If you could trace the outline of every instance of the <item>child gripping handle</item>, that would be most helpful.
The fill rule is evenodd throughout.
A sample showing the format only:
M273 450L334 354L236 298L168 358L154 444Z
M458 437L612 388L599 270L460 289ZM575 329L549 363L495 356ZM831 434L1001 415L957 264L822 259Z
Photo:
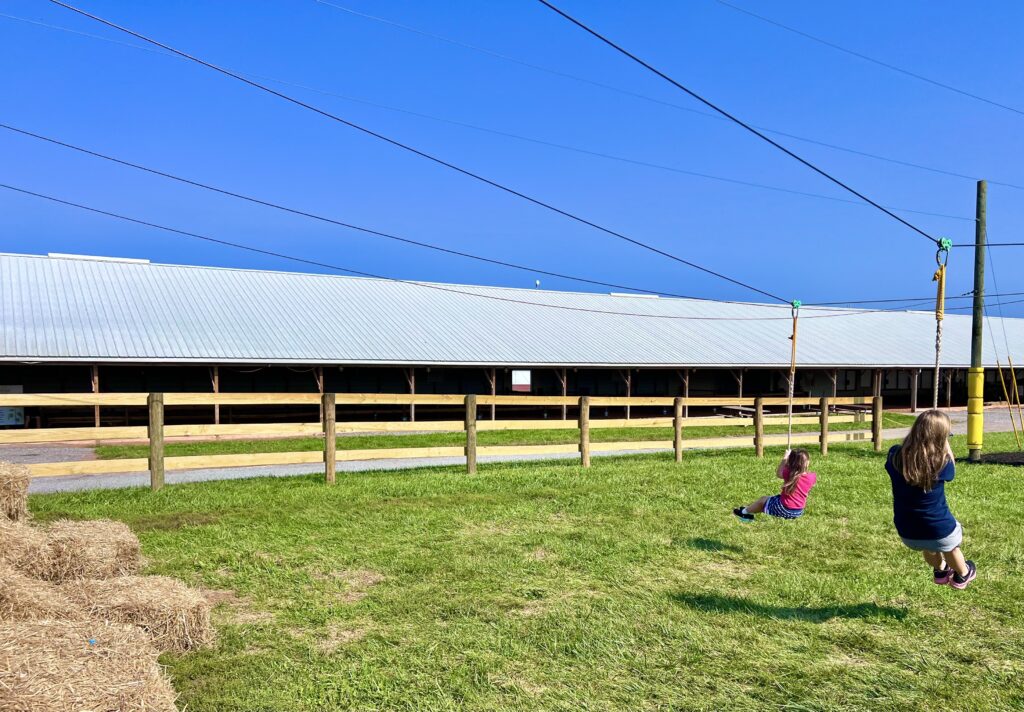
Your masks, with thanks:
M810 490L815 486L817 478L816 473L809 471L810 457L806 449L787 450L777 468L777 476L784 481L778 495L764 496L744 507L737 507L732 512L742 521L753 521L758 513L764 513L770 516L785 519L796 519L803 514Z

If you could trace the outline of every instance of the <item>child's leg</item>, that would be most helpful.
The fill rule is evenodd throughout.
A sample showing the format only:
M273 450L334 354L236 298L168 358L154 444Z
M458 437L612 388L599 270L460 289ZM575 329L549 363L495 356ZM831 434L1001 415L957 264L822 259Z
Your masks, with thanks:
M946 566L943 555L941 552L923 551L922 553L925 560L935 571L943 570Z
M942 555L947 565L956 573L962 576L966 576L968 572L968 567L964 557L959 547L958 547L949 552L944 552Z
M768 496L763 496L745 507L746 511L751 514L763 513L765 505L770 497Z

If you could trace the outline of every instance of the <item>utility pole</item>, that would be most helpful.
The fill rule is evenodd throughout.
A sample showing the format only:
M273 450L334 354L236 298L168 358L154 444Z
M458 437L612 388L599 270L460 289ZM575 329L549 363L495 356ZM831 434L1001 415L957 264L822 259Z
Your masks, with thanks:
M977 185L975 254L972 333L971 366L968 372L968 445L970 462L980 462L983 442L983 418L984 372L982 357L984 305L984 275L987 234L986 223L987 186L985 180L978 180Z

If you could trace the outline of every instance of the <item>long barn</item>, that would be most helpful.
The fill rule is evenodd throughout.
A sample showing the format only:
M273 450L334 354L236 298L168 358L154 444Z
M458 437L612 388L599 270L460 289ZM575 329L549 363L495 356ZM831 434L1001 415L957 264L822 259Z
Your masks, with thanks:
M146 261L89 256L0 254L0 359L3 363L0 391L29 393L195 391L238 392L503 393L526 392L541 395L666 396L781 395L787 391L791 325L789 307L763 304L410 282L315 274L155 264ZM808 308L800 310L797 395L884 395L890 403L931 402L934 387L934 313ZM944 322L943 369L938 384L942 404L963 404L966 399L965 373L970 361L971 318L948 313ZM135 422L145 415L120 408L70 409L3 414L11 426ZM1010 352L1024 362L1024 319L990 320L1000 338L1005 326ZM253 420L261 416L251 409L216 411L216 420ZM416 418L416 412L399 407L379 411L380 418ZM987 397L1002 398L997 373L987 373ZM994 368L997 355L986 337L984 364Z

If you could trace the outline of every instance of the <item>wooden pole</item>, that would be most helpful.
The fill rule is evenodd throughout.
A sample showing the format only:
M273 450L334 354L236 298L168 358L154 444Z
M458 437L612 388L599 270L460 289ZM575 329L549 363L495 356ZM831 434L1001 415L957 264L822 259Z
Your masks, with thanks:
M159 491L164 485L165 478L164 459L164 393L150 393L147 399L148 410L149 464L151 487L151 491Z
M949 408L951 407L952 392L953 378L953 369L947 369L946 374L946 407Z
M567 369L562 367L560 378L563 398L567 397ZM567 420L567 405L563 402L561 409L561 420Z
M490 387L490 393L492 397L496 395L496 368L492 368L487 371L488 380ZM490 406L490 420L492 421L496 420L496 405L493 401Z
M475 474L477 471L477 396L473 394L465 396L465 419L466 445L465 449L467 474Z
M920 378L920 369L910 369L910 407L911 413L917 413L918 391L918 386Z
M99 376L98 365L92 365L91 370L91 383L92 393L97 394L99 393ZM98 429L101 425L100 414L100 407L98 404L94 406L94 424Z
M679 397L674 399L673 425L674 429L674 448L675 460L677 463L682 462L683 456L683 427L682 423L683 413L683 399Z
M406 369L406 376L411 396L416 396L415 370L414 368ZM409 414L410 422L415 422L416 418L415 402L411 402L410 405Z
M732 374L737 384L738 391L737 393L737 397L742 398L743 397L743 393L744 369L733 370Z
M326 484L333 485L336 481L336 449L337 445L336 424L336 393L324 393L321 398L322 423L324 434L324 450L325 480Z
M882 436L883 414L883 401L881 396L877 396L872 399L872 437L874 449L877 453L882 450Z
M683 396L686 401L684 405L684 417L689 417L688 406L688 401L690 393L690 369L684 369L682 378L683 380Z
M587 468L591 466L590 445L590 398L587 396L581 396L579 404L579 410L580 450L582 467Z
M213 393L218 395L220 391L219 386L219 366L213 366L211 370L211 378ZM216 403L214 405L214 424L220 424L220 405Z
M983 349L983 328L985 303L984 294L984 277L986 257L987 229L987 182L979 179L976 189L976 208L972 323L971 362L967 377L968 393L968 462L980 462L984 436L984 382Z
M838 369L832 369L830 374L830 378L832 385L832 398L836 398L838 395Z
M755 397L754 427L754 443L756 455L759 458L764 456L764 422L763 401L762 397Z
M872 397L880 397L882 389L882 373L881 369L875 369L873 374Z
M822 397L820 401L820 451L823 456L827 456L828 452L829 420L829 413L830 409L828 397Z
M317 386L318 392L321 398L319 418L322 423L324 421L323 400L322 398L324 394L324 382L323 367L314 367L314 376Z
M632 392L631 386L632 382L632 373L630 369L623 370L625 371L620 371L620 376L624 381L626 388L626 398L630 399ZM631 407L629 401L627 400L625 408L625 419L631 419Z

